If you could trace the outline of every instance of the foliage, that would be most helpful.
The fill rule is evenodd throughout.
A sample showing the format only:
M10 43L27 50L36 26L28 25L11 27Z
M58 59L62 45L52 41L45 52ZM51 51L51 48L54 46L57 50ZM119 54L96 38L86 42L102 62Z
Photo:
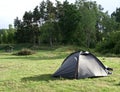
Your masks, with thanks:
M120 54L120 48L119 50L120 46L120 39L119 41L120 37L120 32L119 31L117 32L113 32L108 35L109 36L104 39L106 40L104 40L98 44L96 48L97 48L97 51L104 53L111 53Z
M77 0L76 5L78 8L78 10L81 15L81 16L78 27L77 32L79 32L76 37L79 37L79 39L81 38L80 44L82 42L83 45L88 48L90 47L94 47L96 42L96 30L97 16L98 18L97 12L101 11L99 10L97 4L94 2L87 2L83 0ZM84 42L83 40L84 38Z
M62 40L63 38L62 42L65 43L71 43L72 45L73 42L73 38L74 40L73 36L74 32L76 29L76 28L78 25L80 19L80 15L78 11L76 6L72 4L69 4L69 2L65 1L62 6L63 6L62 9L61 14L59 16L59 24L62 36Z
M6 52L12 52L14 48L12 45L6 45L4 48Z
M115 11L110 15L113 17L114 17L116 21L120 23L120 8L117 8L116 11Z
M17 30L16 35L17 40L21 43L30 42L30 43L33 42L34 44L43 43L48 43L52 46L54 44L59 44L57 43L66 44L76 44L82 46L90 47L94 47L96 43L96 34L98 31L96 33L96 26L98 18L99 13L103 11L101 10L100 10L98 5L95 2L82 0L76 0L78 1L74 4L70 4L68 1L64 1L62 4L61 2L56 0L56 4L54 6L53 3L49 0L45 1L47 2L42 1L40 4L40 6L36 6L33 11L33 12L30 11L25 13L23 16L23 20L22 21L17 18L15 20L15 26ZM23 36L23 38L20 37ZM99 36L98 34L97 36Z
M15 37L14 39L15 35L14 35L16 30L12 28L12 26L8 29L1 29L0 32L0 43L2 44L6 44L13 43L11 44L15 43Z
M116 30L120 30L120 8L116 8L116 9L111 15L112 19L113 17L114 19L117 23L116 26Z
M118 8L110 15L109 16L108 12L103 12L103 9L101 5L99 5L94 1L82 0L78 0L74 3L70 3L66 0L62 2L56 0L55 4L49 0L44 1L44 0L43 1L31 11L25 11L25 12L21 21L17 16L14 22L14 27L13 29L11 25L9 25L9 29L2 29L0 32L0 43L2 44L17 43L26 43L33 44L34 46L38 45L39 46L43 44L50 45L51 47L55 45L77 45L81 47L92 48L99 48L98 52L99 51L101 51L100 48L106 49L102 52L108 52L108 47L111 53L119 53L119 41L115 40L114 41L110 40L115 38L111 36L114 31L116 31L120 30L120 9ZM113 46L114 49L110 49L112 48L109 46ZM96 45L99 44L101 45Z

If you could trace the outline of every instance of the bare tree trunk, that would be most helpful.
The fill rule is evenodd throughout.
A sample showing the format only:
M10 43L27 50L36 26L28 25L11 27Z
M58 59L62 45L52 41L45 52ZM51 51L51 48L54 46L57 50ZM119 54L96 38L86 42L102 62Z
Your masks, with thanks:
M39 35L38 37L38 45L40 45L41 44L40 37Z
M86 47L89 48L90 46L91 37L90 39L90 33L87 29L86 34Z
M52 41L52 37L50 37L50 44L51 48L53 45Z
M34 32L33 34L33 44L35 47L36 43L36 37Z

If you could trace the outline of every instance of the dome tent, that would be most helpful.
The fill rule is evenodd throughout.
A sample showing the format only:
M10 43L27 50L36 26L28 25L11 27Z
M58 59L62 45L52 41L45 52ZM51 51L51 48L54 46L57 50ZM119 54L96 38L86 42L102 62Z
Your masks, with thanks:
M74 78L79 79L84 78L95 77L106 76L112 73L109 71L113 69L112 68L108 68L103 65L103 63L92 54L86 51L87 52L81 51L77 51L79 52L75 52L71 54L65 59L61 65L61 66L53 75L53 77L57 77L70 78Z

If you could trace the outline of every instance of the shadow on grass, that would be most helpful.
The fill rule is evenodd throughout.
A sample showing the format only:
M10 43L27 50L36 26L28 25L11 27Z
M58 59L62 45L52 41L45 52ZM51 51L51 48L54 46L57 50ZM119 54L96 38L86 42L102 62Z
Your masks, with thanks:
M120 86L120 81L117 85L116 83L116 86Z
M37 57L29 56L22 56L10 57L6 57L1 59L18 59L16 60L20 59L33 60L49 60L58 59L62 59L66 57L68 55L66 54L67 55L63 55L49 56L41 56Z
M27 77L22 78L21 80L22 82L33 81L46 81L53 80L51 81L57 80L61 80L58 78L59 79L52 77L52 74L44 74L42 75L38 75Z

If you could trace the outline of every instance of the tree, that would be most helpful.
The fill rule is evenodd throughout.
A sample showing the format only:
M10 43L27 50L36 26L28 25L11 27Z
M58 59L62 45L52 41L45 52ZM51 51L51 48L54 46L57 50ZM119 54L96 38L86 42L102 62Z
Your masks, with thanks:
M36 6L33 12L33 22L32 26L33 30L33 40L34 46L37 42L40 46L40 38L39 40L40 36L39 38L40 34L39 26L40 24L39 25L40 21L40 17L41 17L39 9L38 11L38 6Z
M73 4L70 3L66 0L62 3L60 1L56 0L56 4L54 5L50 0L46 0L46 2L43 0L40 4L40 5L35 7L33 10L33 13L32 11L26 12L25 13L22 20L20 20L17 18L15 19L14 24L16 29L15 36L17 41L21 43L21 42L25 43L26 42L36 44L40 44L40 42L50 44L51 46L56 43L67 44L76 44L80 46L84 46L88 48L95 47L97 43L101 41L108 36L108 34L114 30L118 29L118 27L119 23L115 21L116 17L116 11L112 16L112 17L107 14L109 13L104 13L101 5L97 5L97 3L95 2L84 0L76 0L76 2L77 3Z
M100 41L96 47L96 50L100 52L106 54L104 53L109 53L120 54L120 48L119 50L120 46L120 39L119 41L120 37L120 31L116 31L118 32L110 32L106 38L104 38L106 39L101 42Z
M9 31L5 30L4 29L2 39L3 43L8 43L8 32Z
M118 22L116 23L117 27L116 25L116 30L120 30L120 8L117 8L116 11L114 11L111 15L112 18L116 20L114 21Z
M84 0L79 0L76 2L76 6L78 9L80 15L81 13L81 16L77 30L76 30L78 34L79 41L83 41L84 42L79 42L83 45L81 46L85 46L89 48L90 47L94 47L96 42L96 28L97 18L97 14L98 10L97 10L98 8L95 2L88 2ZM82 40L79 39L81 38Z
M24 31L24 26L22 21L21 21L17 16L15 20L14 18L14 27L16 30L15 34L15 38L17 43L24 43L25 41L24 37L24 33L23 29Z
M30 25L33 23L33 13L31 11L27 12L27 10L23 16L23 21L25 26Z
M14 39L15 35L15 31L17 31L11 26L13 25L9 24L8 35L7 40L8 38L8 43L15 43L15 37Z
M46 24L45 22L41 28L42 32L41 33L41 38L44 43L49 43L51 47L53 44L53 35L54 37L53 33L54 27L53 28L54 24L52 23L46 22Z
M55 15L55 7L54 7L52 2L48 0L46 2L46 10L44 14L45 16L44 17L46 28L48 33L45 33L50 36L48 36L49 38L49 42L52 47L53 43L54 35L53 34L55 30L54 29Z
M15 29L19 29L21 25L21 19L20 21L18 17L17 16L15 20L14 18L14 25Z
M44 23L45 19L45 14L46 8L46 4L43 0L40 4L39 8L40 16L40 22L39 20L41 27L43 23Z
M111 14L111 16L115 18L116 21L120 23L120 8L117 8L116 11Z
M79 17L80 17L77 10L76 6L72 4L68 4L70 3L66 1L64 1L62 6L63 7L59 9L61 9L59 13L59 22L61 33L63 37L63 43L73 43L73 41L72 37L74 33L74 31L75 31L79 21Z

